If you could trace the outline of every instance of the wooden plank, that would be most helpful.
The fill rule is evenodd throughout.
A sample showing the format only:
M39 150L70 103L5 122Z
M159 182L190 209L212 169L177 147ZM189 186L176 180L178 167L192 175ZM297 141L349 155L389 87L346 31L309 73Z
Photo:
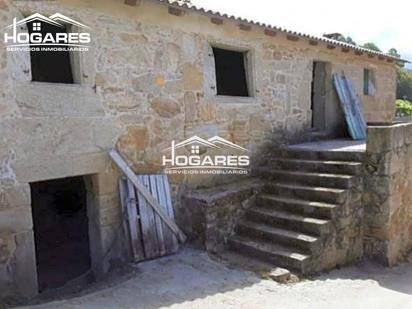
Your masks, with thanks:
M350 93L349 85L347 83L343 74L341 77L341 84L347 100L350 107L351 114L352 124L356 131L356 139L363 139L364 137L364 133L362 132L362 128L360 123L358 117L355 107L355 103Z
M147 201L143 195L138 190L137 194L138 198L138 205L141 217L141 221L142 235L146 258L154 258L160 256L159 248L158 243L158 239L155 222L155 215L153 209L149 206ZM149 187L147 176L139 175L138 179L145 187Z
M355 92L355 90L349 78L348 78L343 74L339 77L340 81L340 85L344 94L345 99L350 107L351 116L350 119L354 130L356 134L355 139L366 139L366 133L367 125L362 111L360 106L360 102L359 98Z
M175 223L173 220L172 220L165 214L161 210L159 203L152 197L150 193L139 181L137 177L120 155L118 154L116 150L112 149L109 153L110 156L117 165L125 174L130 180L137 189L144 197L149 204L153 209L162 219L175 234L178 238L181 243L185 242L186 238L184 234Z
M353 103L353 105L355 116L359 124L361 133L361 137L366 140L366 135L367 125L361 106L359 96L356 94L354 86L349 77L343 76L344 79L347 85L348 91L349 89L349 94Z
M352 84L350 84L348 78L343 74L342 73L341 80L341 81L344 87L346 95L349 101L350 106L354 121L354 124L353 124L356 128L357 134L357 138L360 139L365 139L366 137L366 123L364 120L362 111L360 109L360 102L353 88Z
M132 6L136 6L137 4L137 0L125 0L125 4Z
M156 175L156 180L158 199L160 205L162 205L165 212L169 217L169 218L173 218L174 217L170 216L166 202L166 194L164 186L163 181L163 175ZM173 248L173 239L175 238L173 233L168 229L163 229L164 240L165 244L165 248L166 254L169 254L174 253Z
M339 99L341 106L344 111L346 121L348 125L349 131L352 138L356 140L365 138L362 132L361 128L355 115L353 104L354 104L351 100L349 92L345 83L342 76L335 73L333 77L336 90L338 94Z
M173 220L174 220L174 212L172 204L171 196L171 192L167 175L161 175L160 185L161 189L164 193L164 195L162 195L162 202L164 198L164 202L163 202L166 207L167 213L169 217ZM167 252L172 253L177 252L178 248L178 241L175 235L169 232L167 238L172 240L167 242L169 248Z
M125 239L125 246L127 251L128 257L129 257L134 260L135 258L134 251L132 247L133 245L131 241L131 237L129 225L129 220L127 200L128 200L127 183L126 179L119 178L119 191L121 204L122 208L123 228Z
M353 126L352 127L351 114L350 109L345 98L338 74L334 74L333 77L335 88L337 92L339 99L340 104L344 113L345 118L347 123L349 132L352 138L355 139L357 135L355 130Z
M139 261L144 260L145 256L141 239L139 216L137 212L136 198L135 191L133 184L127 179L127 186L128 198L127 205L129 220L129 225L130 233L132 248L133 256L135 261Z
M159 249L159 254L162 256L166 254L165 244L164 233L161 219L158 215L154 214L155 222L155 226L157 234L158 245ZM168 215L163 206L163 205L159 200L157 184L156 179L157 175L148 175L147 177L148 181L150 184L150 190L153 196L159 204L166 215Z
M353 138L355 139L359 139L359 131L356 125L354 116L351 104L350 105L350 100L347 93L347 89L345 87L342 76L339 76L339 84L341 91L343 99L344 104L347 106L347 115L348 123L351 127L354 133Z

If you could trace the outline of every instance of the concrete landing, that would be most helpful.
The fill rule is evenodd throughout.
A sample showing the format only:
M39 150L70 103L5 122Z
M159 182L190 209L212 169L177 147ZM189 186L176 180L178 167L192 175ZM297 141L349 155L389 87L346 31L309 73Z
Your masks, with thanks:
M364 140L339 139L334 139L332 140L326 140L314 142L310 142L292 145L289 146L289 149L295 150L312 151L335 151L358 152L366 152L366 141Z

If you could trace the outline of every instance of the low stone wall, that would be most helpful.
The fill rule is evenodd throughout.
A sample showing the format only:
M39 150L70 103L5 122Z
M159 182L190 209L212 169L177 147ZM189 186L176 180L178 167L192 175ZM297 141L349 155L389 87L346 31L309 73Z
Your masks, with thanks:
M365 220L365 253L368 257L390 266L402 261L412 249L412 168L412 123L404 123L384 126L368 126L367 156L365 164L365 190L364 194Z
M261 189L262 185L258 180L247 180L242 182L202 190L190 191L185 194L182 199L180 215L177 219L179 225L185 232L191 243L210 252L216 252L220 251L224 248L227 239L233 232L238 221L243 215L246 209L253 204L257 192Z

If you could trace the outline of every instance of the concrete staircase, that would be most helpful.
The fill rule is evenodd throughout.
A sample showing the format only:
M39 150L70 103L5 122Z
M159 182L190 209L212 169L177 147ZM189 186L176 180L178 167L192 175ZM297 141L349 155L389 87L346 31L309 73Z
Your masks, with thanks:
M258 176L264 179L265 183L264 189L258 195L255 204L247 210L245 215L238 224L233 235L228 240L229 249L239 254L252 257L292 271L296 273L305 274L320 271L331 266L322 260L325 252L332 245L332 238L337 236L336 227L339 226L340 215L346 205L351 205L351 190L357 186L361 180L362 164L364 153L360 152L319 151L299 150L288 150L277 153L276 158L268 159L257 172Z

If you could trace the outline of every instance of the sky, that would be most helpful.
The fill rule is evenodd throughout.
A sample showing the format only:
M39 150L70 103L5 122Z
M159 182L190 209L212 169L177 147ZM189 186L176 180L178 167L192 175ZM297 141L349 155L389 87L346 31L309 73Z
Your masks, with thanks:
M359 44L367 42L374 42L382 51L386 52L392 47L396 48L403 58L412 61L412 20L411 15L412 8L408 1L404 0L377 1L367 0L348 0L344 1L316 0L191 0L195 5L229 14L270 24L291 30L319 36L325 33L338 32L350 37ZM412 68L411 63L407 67Z

